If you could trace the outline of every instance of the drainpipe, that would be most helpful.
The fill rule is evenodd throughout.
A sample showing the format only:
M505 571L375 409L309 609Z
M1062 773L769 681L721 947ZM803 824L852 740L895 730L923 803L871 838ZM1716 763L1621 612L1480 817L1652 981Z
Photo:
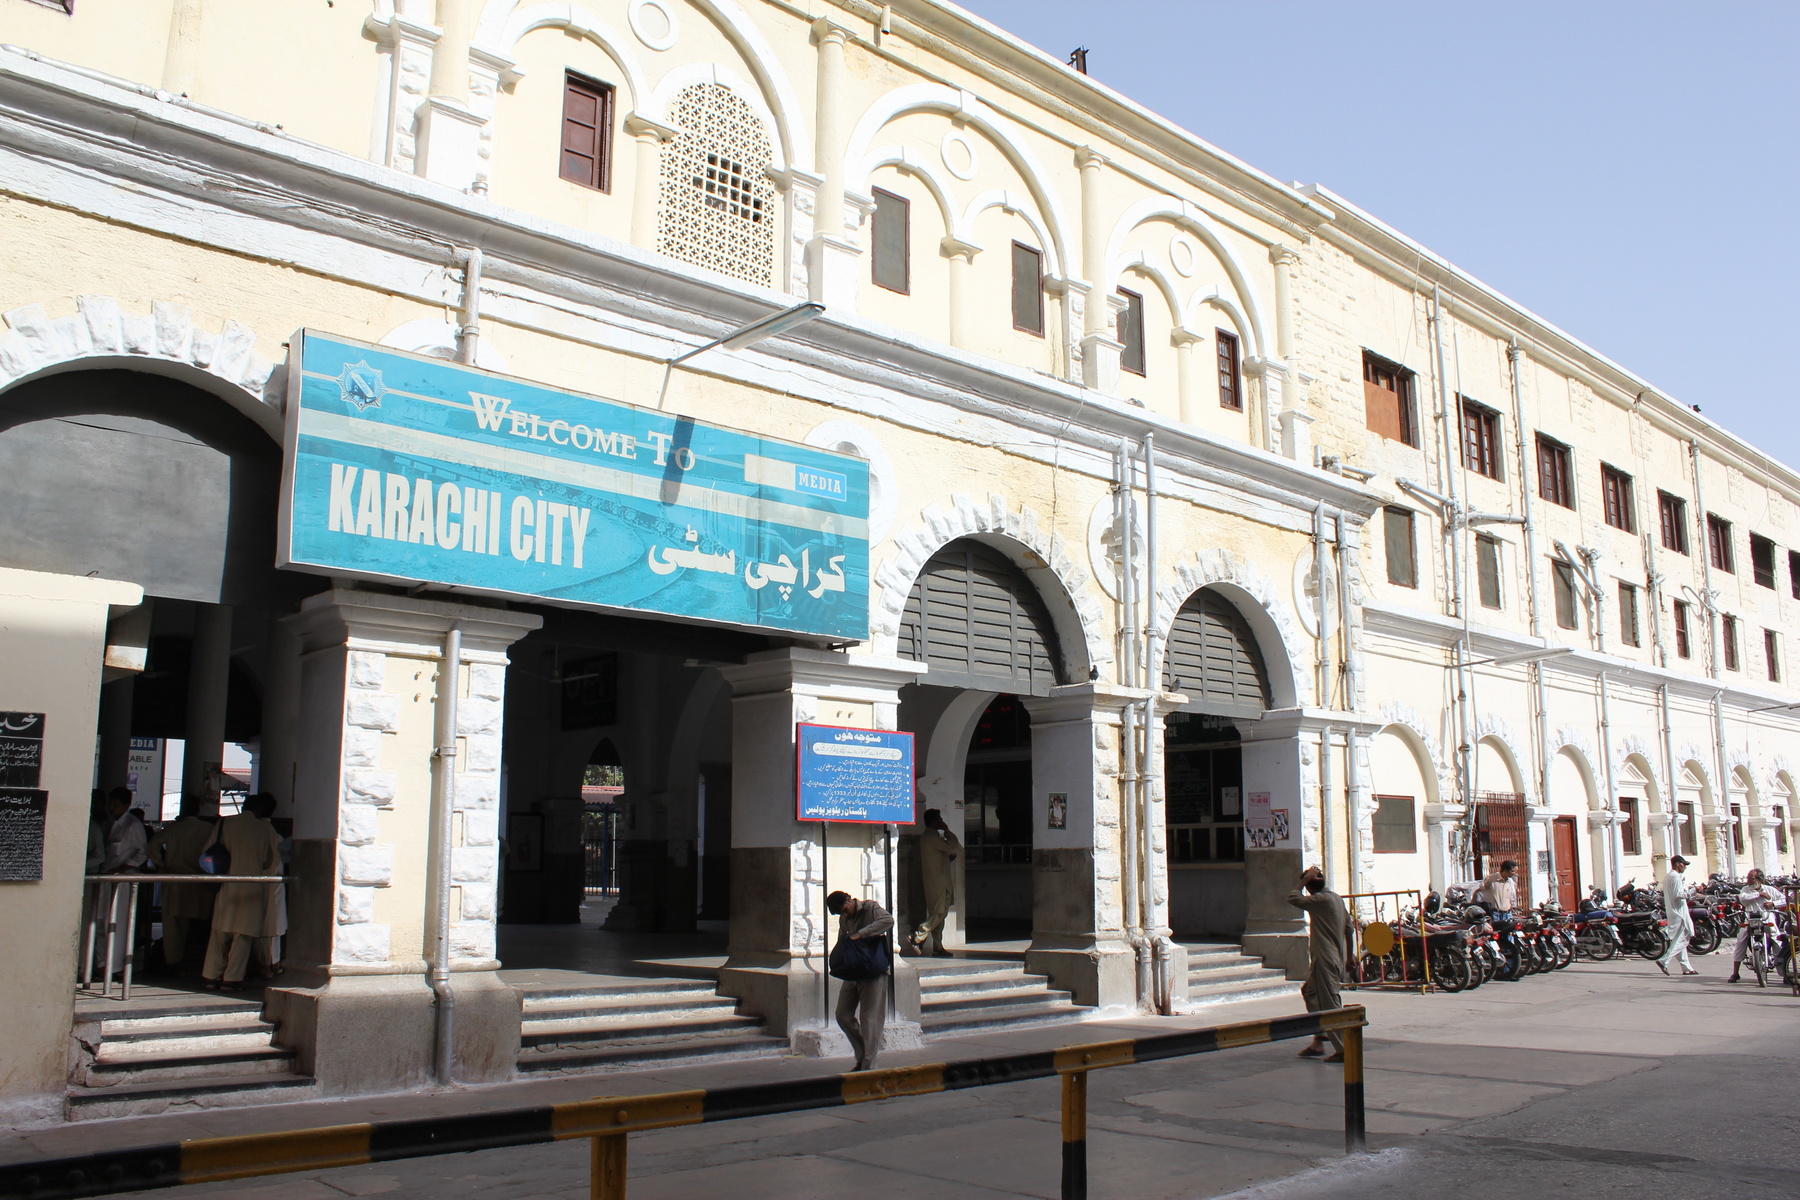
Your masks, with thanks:
M467 365L475 365L480 333L480 291L484 262L483 252L478 248L471 247L466 253L460 326L457 332L457 361Z
M1136 799L1139 708L1135 702L1127 702L1122 712L1120 756L1120 780L1123 827L1120 845L1122 890L1128 941L1134 951L1137 1005L1141 1010L1150 1000L1152 979L1150 953L1144 935L1138 850L1139 836ZM1134 546L1135 520L1130 442L1122 439L1115 456L1115 495L1118 506L1120 538L1119 645L1119 681L1130 689L1136 683L1134 597L1136 579Z
M1707 623L1709 655L1708 674L1713 679L1720 678L1721 658L1720 636L1716 597L1712 578L1710 533L1704 501L1700 459L1697 440L1690 438L1688 444L1691 467L1693 471L1700 556L1703 569L1704 607ZM1723 843L1728 873L1736 879L1736 857L1733 843L1722 689L1714 695L1715 754L1717 769L1715 803L1725 822Z
M1608 679L1606 671L1602 669L1598 676L1602 746L1605 766L1604 775L1607 793L1603 808L1609 815L1609 822L1616 809L1616 786L1610 730L1610 712ZM1622 884L1622 847L1617 825L1609 823L1607 832L1611 877L1609 893L1615 891Z
M1335 513L1335 534L1337 569L1337 627L1341 642L1340 648L1343 683L1343 709L1354 710L1361 672L1360 649L1351 634L1349 566L1354 556L1355 538L1341 509ZM1364 789L1361 771L1357 761L1356 730L1352 728L1346 732L1345 808L1346 817L1345 840L1348 854L1350 886L1353 892L1362 892L1360 829L1356 804Z
M1534 638L1543 639L1543 624L1538 579L1534 481L1524 433L1521 367L1524 355L1515 336L1507 350L1509 366L1519 484L1523 514L1523 546L1526 563L1527 596L1531 632ZM1544 677L1545 665L1542 661L1530 664L1536 732L1538 795L1545 807L1550 806L1547 697Z
M1329 645L1326 584L1327 572L1327 543L1325 531L1326 510L1323 500L1315 505L1312 521L1312 542L1316 588L1315 614L1317 623L1315 666L1316 704L1322 708L1330 707Z
M1457 752L1459 787L1465 807L1464 822L1470 836L1465 837L1464 855L1472 844L1474 815L1471 731L1469 718L1468 667L1469 618L1463 596L1463 557L1462 548L1463 510L1460 502L1454 450L1457 435L1451 417L1442 327L1441 291L1434 284L1431 317L1439 419L1442 436L1443 473L1447 503L1445 517L1451 550L1450 585L1453 616L1459 619L1464 629L1454 646L1456 681L1455 711L1458 741Z
M1149 918L1146 924L1151 943L1153 978L1157 1010L1164 1015L1173 1015L1173 942L1169 935L1165 909L1155 897L1156 860L1155 851L1154 798L1161 785L1159 743L1161 724L1154 696L1161 691L1158 646L1160 635L1158 594L1157 481L1154 457L1154 434L1146 433L1143 439L1146 505L1145 602L1142 683L1148 694L1143 702L1143 748L1140 764L1140 830L1143 858L1142 876Z
M1674 756L1669 684L1665 682L1658 688L1663 741L1666 782L1664 802L1671 821L1668 827L1666 858L1679 853L1679 827L1675 822L1679 814L1677 805L1676 764Z
M1723 847L1725 854L1728 877L1733 880L1739 879L1734 839L1736 824L1732 812L1730 778L1726 740L1723 694L1721 689L1714 694L1714 716L1718 777L1718 790L1720 811L1724 819Z
M436 769L433 780L433 853L431 863L432 893L436 909L433 954L427 978L435 999L435 1075L440 1087L454 1084L455 1050L454 1032L455 996L450 980L451 859L454 828L454 777L462 632L455 624L445 634L438 680Z

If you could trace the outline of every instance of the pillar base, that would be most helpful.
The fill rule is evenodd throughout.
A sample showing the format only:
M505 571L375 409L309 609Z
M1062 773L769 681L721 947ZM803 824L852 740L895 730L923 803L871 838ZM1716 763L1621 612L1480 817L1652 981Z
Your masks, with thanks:
M821 964L810 958L797 958L783 966L735 965L729 962L719 971L717 993L738 1000L740 1012L763 1019L770 1034L789 1037L797 1053L812 1055L836 1053L802 1049L802 1040L809 1032L815 1046L821 1034ZM890 1032L907 1024L917 1028L922 1009L917 969L908 961L897 960L894 964L894 995L889 1017ZM837 997L837 982L832 980L823 1022L828 1037L840 1037L831 1016ZM884 1048L917 1048L889 1044L884 1039Z
M790 1035L790 1048L793 1053L805 1057L821 1058L850 1057L851 1049L848 1039L834 1023L822 1028L814 1021ZM925 1044L922 1028L916 1021L898 1018L890 1014L879 1051L884 1052L923 1049Z
M1048 976L1052 986L1070 992L1074 1004L1093 1007L1136 1010L1138 1001L1136 985L1136 957L1133 948L1122 940L1095 940L1084 946L1043 945L1043 939L1037 939L1026 953L1024 966L1027 971ZM1181 983L1185 988L1185 971Z
M1242 954L1260 958L1266 967L1284 970L1289 980L1302 980L1307 977L1310 966L1309 935L1305 933L1246 933L1242 939Z

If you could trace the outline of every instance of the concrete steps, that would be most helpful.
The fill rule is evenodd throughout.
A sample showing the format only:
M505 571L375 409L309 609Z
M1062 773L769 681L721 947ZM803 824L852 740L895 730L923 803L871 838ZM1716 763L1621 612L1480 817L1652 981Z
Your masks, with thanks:
M1300 997L1300 983L1286 979L1285 972L1265 967L1261 959L1242 954L1240 945L1207 943L1187 946L1189 958L1187 1010L1193 1010L1214 1004L1285 997Z
M1026 972L1019 963L1005 960L953 959L912 959L918 973L921 1002L921 1029L927 1037L952 1036L978 1032L1069 1023L1083 1020L1096 1010L1072 1003L1070 993L1048 987L1047 977Z
M733 999L718 996L711 981L678 979L614 979L586 986L524 985L519 1072L523 1075L599 1072L643 1065L776 1056L787 1051L787 1039L767 1034L759 1018L738 1015Z
M179 1109L304 1099L312 1092L314 1080L298 1073L293 1054L275 1043L276 1026L262 1019L260 1000L224 1000L196 997L190 1002L135 1004L111 1012L103 1006L78 1011L74 1030L78 1048L67 1094L68 1118L77 1120L153 1114Z

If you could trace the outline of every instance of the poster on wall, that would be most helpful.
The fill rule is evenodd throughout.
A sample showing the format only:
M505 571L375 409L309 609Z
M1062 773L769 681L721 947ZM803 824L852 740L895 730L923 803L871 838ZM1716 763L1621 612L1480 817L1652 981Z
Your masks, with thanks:
M45 713L0 712L0 787L36 789L41 781Z
M1272 848L1275 843L1275 827L1271 804L1271 794L1266 792L1250 792L1246 798L1245 819L1245 839L1248 846L1255 848Z
M41 880L47 808L47 791L32 788L0 787L0 882L28 882Z
M566 392L468 366L302 330L291 341L278 566L408 583L424 581L542 601L654 613L708 623L851 640L866 639L869 607L869 467L864 459L764 437L624 402Z
M797 816L798 820L875 824L911 824L915 821L914 745L912 733L800 723L797 727Z

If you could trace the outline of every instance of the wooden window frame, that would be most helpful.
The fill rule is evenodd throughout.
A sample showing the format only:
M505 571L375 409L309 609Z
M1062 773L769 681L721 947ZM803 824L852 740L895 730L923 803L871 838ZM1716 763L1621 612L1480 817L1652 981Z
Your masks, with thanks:
M1501 610L1504 606L1504 596L1501 584L1501 543L1499 538L1486 534L1476 534L1476 568L1478 600L1481 606L1493 610ZM1491 555L1492 569L1492 603L1489 603L1487 561L1483 555Z
M1242 370L1241 341L1236 333L1215 328L1216 355L1220 387L1220 408L1236 412L1243 412L1245 408Z
M1676 837L1679 853L1686 855L1698 855L1698 825L1699 819L1698 806L1694 801L1678 801L1676 802L1675 816L1687 818L1678 823Z
M1014 240L1012 244L1011 275L1011 311L1014 330L1031 334L1043 338L1045 331L1045 306L1043 294L1043 255L1041 250ZM1019 302L1021 294L1020 281L1021 254L1028 255L1035 265L1036 279L1034 294L1036 298L1036 326L1022 323Z
M1735 574L1734 558L1732 540L1732 523L1712 512L1706 515L1706 540L1710 566L1729 574Z
M1641 647L1641 632L1639 619L1638 588L1633 584L1622 582L1618 584L1620 629L1621 640L1633 647Z
M1690 554L1690 546L1686 522L1686 502L1684 498L1659 490L1658 495L1659 520L1661 528L1661 543L1664 548L1686 556ZM1800 597L1800 590L1795 594Z
M561 179L608 194L611 190L613 136L612 129L616 92L612 86L573 71L565 71L563 105L558 154L558 174ZM596 106L596 122L593 126L570 116L570 97L576 93L592 97ZM569 144L571 127L593 130L591 155L570 148ZM593 161L593 170L579 176L570 172L569 158L571 152Z
M1691 642L1688 601L1674 600L1672 604L1672 624L1677 658L1691 659Z
M1552 559L1552 581L1554 616L1559 629L1580 630L1581 604L1580 581L1572 563L1562 559ZM1564 606L1561 599L1567 592L1569 621L1564 620Z
M910 199L885 189L875 188L871 191L876 203L870 215L871 282L876 286L901 295L910 295ZM883 279L883 268L888 256L882 253L882 240L875 227L883 208L883 200L895 206L887 211L897 211L901 222L899 260L899 283L893 283L891 274Z
M1144 317L1144 303L1142 294L1120 287L1116 294L1125 301L1119 311L1117 321L1117 336L1121 346L1120 367L1122 371L1142 377L1147 377L1147 350Z
M1632 476L1602 462L1601 471L1604 518L1607 525L1629 533L1635 533L1635 500Z
M1535 437L1539 498L1568 509L1575 508L1574 497L1571 447L1540 432Z
M1419 567L1417 543L1417 514L1411 510L1396 506L1386 506L1383 510L1384 557L1387 561L1386 565L1388 581L1391 585L1415 589L1419 586ZM1400 578L1396 568L1393 552L1393 528L1397 519L1404 522L1406 533L1406 556L1404 560L1407 578Z
M1459 397L1461 410L1462 460L1465 468L1485 477L1498 481L1503 478L1503 448L1501 442L1500 415L1497 411L1466 397Z
M1724 666L1725 670L1736 671L1740 669L1739 624L1738 618L1729 614L1721 614L1721 640Z
M1767 677L1770 682L1780 682L1781 678L1779 633L1772 629L1764 629L1764 647L1767 670Z
M1420 441L1413 372L1366 349L1363 355L1365 407L1365 425L1370 431L1413 448L1419 448ZM1372 393L1388 392L1392 394L1396 410L1398 437L1394 437L1370 420ZM1391 375L1394 385L1392 389L1387 389L1378 376ZM1388 403L1383 396L1382 403Z
M1789 550L1788 556L1790 579L1790 588L1793 598L1800 599L1800 551Z
M1751 532L1749 539L1754 582L1759 586L1773 590L1776 586L1775 577L1776 545L1772 540Z
M1625 819L1621 824L1621 852L1626 855L1636 856L1642 853L1639 823L1638 802L1636 798L1621 797L1618 802L1620 810Z

